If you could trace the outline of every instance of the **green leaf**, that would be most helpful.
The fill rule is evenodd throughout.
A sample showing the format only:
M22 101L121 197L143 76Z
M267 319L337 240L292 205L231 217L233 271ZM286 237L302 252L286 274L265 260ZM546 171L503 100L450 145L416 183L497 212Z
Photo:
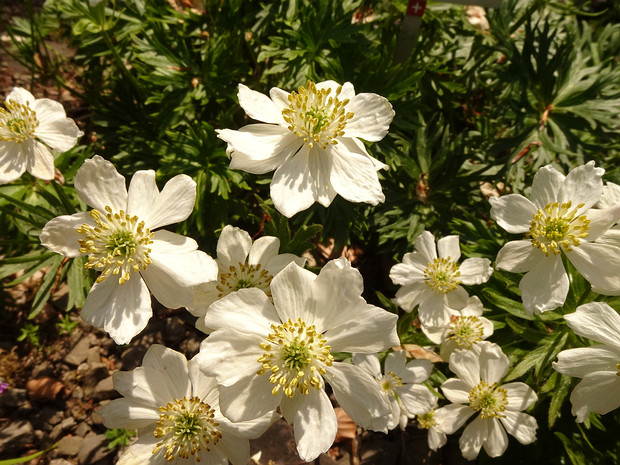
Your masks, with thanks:
M59 270L65 257L61 255L56 255L51 261L50 269L46 273L42 283L34 298L31 311L27 319L33 319L41 311L48 300L52 289L56 282L56 277Z
M548 415L548 422L549 428L552 428L560 414L561 408L568 394L573 381L572 377L565 375L561 375L558 385L554 388L549 410Z
M0 460L0 465L14 465L24 463L32 460L41 456L45 454L56 447L58 446L58 442L52 445L46 449L35 453L25 457L19 458Z

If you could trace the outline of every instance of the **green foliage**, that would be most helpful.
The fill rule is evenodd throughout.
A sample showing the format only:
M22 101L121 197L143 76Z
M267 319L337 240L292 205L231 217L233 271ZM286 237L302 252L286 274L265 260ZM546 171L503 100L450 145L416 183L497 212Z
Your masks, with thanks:
M125 447L130 445L131 438L136 436L137 432L132 430L128 430L124 428L107 429L104 434L106 438L109 442L107 446L110 450L119 447Z

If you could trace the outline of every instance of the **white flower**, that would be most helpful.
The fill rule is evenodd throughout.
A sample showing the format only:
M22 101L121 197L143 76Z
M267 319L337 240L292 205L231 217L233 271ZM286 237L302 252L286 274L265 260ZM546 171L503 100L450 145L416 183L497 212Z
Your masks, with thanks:
M435 407L431 410L422 414L417 415L416 419L419 427L428 430L427 437L428 446L431 450L436 451L447 443L447 436L442 429L442 425L438 423Z
M603 187L602 178L605 170L595 167L593 161L572 170L566 177L549 165L541 168L534 177L530 200L517 194L491 198L491 215L501 227L510 233L526 233L529 239L507 242L497 255L496 267L512 272L526 272L519 285L525 310L530 314L551 310L563 305L569 288L569 279L562 263L562 251L582 275L591 283L593 292L608 295L620 295L620 248L609 244L594 242L620 218L620 206L597 210L591 209L600 199Z
M446 325L439 327L422 326L421 328L425 335L433 342L440 345L440 355L446 361L448 361L453 351L457 349L472 350L479 354L480 348L478 343L492 335L494 330L492 322L483 316L483 306L477 295L469 298L466 306L460 310L447 309L450 315L449 321Z
M207 377L199 370L195 357L188 362L183 354L156 344L151 346L145 354L142 366L128 372L116 372L113 377L114 388L125 397L110 402L98 410L108 428L124 428L138 430L139 439L126 450L120 458L116 465L151 465L171 463L199 463L209 465L227 465L229 460L235 465L247 465L250 453L249 440L260 436L278 416L268 414L247 422L232 423L220 413L216 379Z
M464 260L461 266L457 264L461 254L458 236L447 236L439 240L435 248L435 237L429 231L425 231L416 238L414 253L405 253L402 263L391 267L390 277L394 283L403 286L397 291L394 301L408 313L417 305L421 323L425 326L440 327L448 324L450 316L448 309L459 310L467 305L468 295L460 284L471 285L480 284L488 280L493 271L487 258L471 258Z
M604 414L620 407L620 315L606 303L598 302L593 302L578 307L576 312L564 316L569 327L578 335L601 343L601 345L564 350L558 354L558 362L553 362L553 368L560 373L573 377L582 378L573 391L570 398L572 406L572 412L578 422L583 422L591 412Z
M616 207L620 206L620 185L609 182L607 182L603 188L603 192L599 201L596 206L601 209ZM616 246L620 246L620 225L616 224L596 240L597 243L604 243Z
M507 431L522 444L529 444L536 440L537 423L535 418L522 412L537 400L535 392L524 383L514 382L499 386L499 382L508 372L509 362L501 347L483 340L479 356L472 351L458 350L453 353L448 366L459 377L449 379L442 384L441 391L452 404L438 409L435 414L444 433L451 434L458 430L470 417L480 411L480 415L465 428L459 441L461 452L466 459L472 460L477 457L482 446L490 457L502 456L508 445Z
M219 270L217 280L200 285L195 290L194 302L189 309L191 313L199 318L196 323L197 328L205 332L211 332L204 326L204 318L210 305L217 300L239 289L256 287L264 291L267 295L271 296L270 285L272 278L292 261L303 267L306 259L290 254L278 254L280 243L278 238L270 236L261 237L252 243L250 235L245 231L239 228L228 225L222 231L217 246L217 262Z
M71 258L84 255L88 257L86 268L102 271L87 298L81 314L84 320L97 327L103 327L119 345L127 343L145 327L152 314L149 289L161 304L170 308L192 305L194 285L217 278L217 265L213 259L203 252L197 250L197 244L194 240L163 229L154 230L186 219L194 208L196 183L186 175L177 175L169 181L161 192L157 188L154 171L138 171L133 175L128 191L125 185L125 178L118 173L112 164L96 155L81 166L75 178L75 188L80 198L94 210L57 217L46 224L40 236L41 243L51 250Z
M428 379L432 370L432 364L429 360L421 359L407 362L405 350L389 353L385 361L385 374L382 374L378 356L374 354L353 354L353 363L367 371L375 379L381 393L391 405L392 409L385 433L399 425L401 429L405 429L409 419L416 415L425 413L436 406L436 398L427 387L421 384Z
M238 93L239 103L250 117L263 123L248 125L237 131L227 129L218 131L218 136L229 144L227 152L232 158L230 167L256 174L262 174L275 170L270 190L275 207L283 214L290 217L318 202L327 208L337 194L352 202L364 202L375 205L385 200L376 171L388 168L369 155L359 138L374 142L384 138L394 114L391 104L383 97L370 93L355 94L353 85L348 82L341 86L332 80L315 84L309 80L306 86L290 93L278 88L271 88L270 98L241 84Z
M5 102L5 108L0 108L0 184L8 183L18 178L26 171L38 178L45 180L50 180L54 178L54 156L49 148L64 152L75 146L79 137L83 134L78 128L73 120L66 117L62 104L46 98L36 100L33 95L25 89L16 87L7 96Z
M242 289L212 304L205 318L206 327L215 329L202 344L199 359L201 369L217 378L220 388L220 403L223 413L233 421L251 419L279 408L285 419L293 424L298 453L303 460L311 461L331 446L336 435L337 421L332 405L325 391L325 381L329 382L340 405L357 424L369 429L383 431L392 407L376 388L376 381L360 367L334 360L334 352L375 353L399 344L395 326L397 316L365 302L362 297L363 279L345 258L330 261L317 276L292 262L271 281L272 300L258 288Z

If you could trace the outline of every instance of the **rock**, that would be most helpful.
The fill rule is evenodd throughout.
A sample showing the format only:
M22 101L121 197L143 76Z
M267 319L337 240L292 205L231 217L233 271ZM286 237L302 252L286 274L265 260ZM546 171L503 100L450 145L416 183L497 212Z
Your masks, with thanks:
M100 363L101 361L100 351L100 347L96 346L97 347L92 347L88 350L87 355L86 362L90 364Z
M108 377L98 382L95 388L94 395L93 397L97 400L111 399L118 396L117 392L114 388L113 380L113 376L108 376Z
M89 432L90 434L91 430L91 429L89 425L85 422L81 422L77 427L75 431L75 435L82 437L86 437Z
M109 372L107 364L101 363L91 363L87 364L81 364L77 370L79 374L81 374L83 380L82 383L83 386L93 387L97 385L98 382L105 378L109 376Z
M35 400L44 399L53 400L61 396L61 393L64 391L65 385L56 379L49 377L30 379L26 384L26 388L31 399Z
M103 417L96 412L95 412L91 414L91 416L90 420L93 425L103 425L104 421Z
M202 341L206 335L202 334L202 336L195 333L191 333L184 340L179 343L179 347L181 351L187 356L188 360L194 356L199 352L200 346Z
M49 376L53 374L53 366L47 361L45 361L41 363L34 367L31 373L31 378L37 378L47 376Z
M73 465L72 463L65 459L61 458L55 458L57 459L52 459L49 463L49 465Z
M126 349L121 355L121 359L123 363L123 370L132 370L142 364L142 361L147 350L147 347L139 346L131 346Z
M36 428L43 429L48 431L52 428L45 428L45 426L52 426L56 425L61 422L64 418L64 414L63 412L49 406L45 406L30 418Z
M84 362L87 358L88 354L88 350L90 346L90 344L87 338L81 338L78 342L64 358L63 360L67 363L77 366Z
M77 436L65 436L60 440L56 449L56 453L61 456L73 456L78 454L81 448L81 445L84 440L84 438Z
M174 343L180 340L185 337L186 331L183 320L178 317L172 317L166 319L166 325L164 333L165 334L165 338L168 343Z
M114 449L107 449L107 440L103 434L93 435L84 438L79 450L78 457L78 463L81 465L90 465L114 454Z
M74 427L76 423L73 417L68 417L54 427L50 433L49 437L51 441L56 441L68 432L72 428Z
M0 431L0 451L17 451L29 445L32 445L34 438L34 430L30 422L23 420L15 420L13 421L9 421Z
M80 400L84 398L84 390L79 386L75 386L73 389L72 393L71 391L71 396L72 398Z

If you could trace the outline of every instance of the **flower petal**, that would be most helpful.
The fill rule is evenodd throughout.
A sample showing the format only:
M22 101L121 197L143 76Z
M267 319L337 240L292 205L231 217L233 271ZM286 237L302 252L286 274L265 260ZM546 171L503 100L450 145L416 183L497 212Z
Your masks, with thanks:
M78 240L84 237L76 230L84 224L92 224L92 220L87 211L70 215L65 215L54 218L46 223L41 233L40 238L42 245L55 252L63 255L69 258L74 258L82 255Z
M166 383L169 387L170 392L174 398L178 399L191 396L192 390L189 377L188 362L185 356L179 352L159 344L153 344L148 349L143 359L142 367L148 367L160 371L162 374L161 382Z
M578 307L576 312L565 315L564 317L568 325L576 334L616 348L620 348L620 316L614 309L604 302L592 302Z
M620 295L620 247L606 244L590 243L584 242L567 254L568 258L578 271L591 283L593 291L604 295Z
M159 193L155 180L155 171L151 170L141 170L134 173L131 179L128 190L127 207L127 213L132 216L137 216L142 222L146 219L157 200ZM152 226L146 225L150 228Z
M5 184L13 181L21 176L26 170L26 158L22 152L21 144L10 142L0 141L0 184Z
M463 457L469 460L473 460L477 457L482 446L487 440L489 437L492 420L477 417L474 421L469 424L465 429L459 440L459 444Z
M248 263L252 265L262 264L263 266L270 260L278 255L280 245L280 241L277 237L269 236L265 236L254 241L250 250L248 258Z
M537 209L543 209L547 204L555 202L558 200L560 189L566 177L562 174L551 165L546 165L538 170L538 171L534 176L532 184L531 199Z
M105 212L105 207L109 206L113 211L118 212L121 210L125 211L127 206L127 190L125 184L125 178L117 172L113 164L96 154L93 158L85 161L78 171L75 178L74 185L79 196L85 203L101 212Z
M193 210L195 204L196 194L196 183L188 176L183 174L179 174L168 181L158 196L149 213L144 219L146 226L153 230L160 227L165 226L183 221L189 217Z
M522 444L530 444L536 440L536 431L538 427L536 419L532 416L522 412L510 411L506 411L500 420L507 432L513 436Z
M112 429L119 428L124 428L137 430L145 427L158 421L160 416L156 406L149 407L136 403L135 399L121 398L111 401L100 408L97 412L103 419L104 425L108 428Z
M49 148L37 141L23 142L26 158L26 170L32 175L37 178L45 180L53 180L55 175L54 162L54 158Z
M451 402L455 404L462 404L469 405L469 394L472 388L469 384L459 379L455 378L452 378L445 381L441 386L441 390L445 397Z
M256 288L240 289L240 290L230 294L215 302L210 306L205 317L205 325L209 328L216 330L221 328L230 329L259 337L266 337L271 331L271 324L280 324L280 319L272 303L265 293Z
M529 231L531 222L538 209L531 201L519 194L511 194L498 197L491 197L489 201L491 205L491 210L490 215L497 223L500 226L508 232L514 234L524 233Z
M258 376L255 372L250 376L241 378L233 384L224 386L220 386L220 408L224 416L233 422L249 421L268 414L276 410L282 396L282 392L276 395L272 394L273 384L269 383L269 375ZM229 365L229 369L236 369Z
M415 385L410 385L398 390L399 401L403 404L407 411L411 415L416 415L423 414L436 407L437 399L425 385Z
M586 419L590 412L605 414L620 407L620 376L617 376L617 370L609 372L608 371L591 373L585 376L578 384L573 391L570 397L572 408L572 412L576 417L576 422L582 422Z
M620 204L611 208L599 209L590 209L587 213L586 217L590 220L587 239L590 243L596 240L602 235L606 233L613 225L617 223L620 218Z
M602 177L606 170L599 167L595 167L595 162L591 161L586 164L575 168L569 172L560 188L557 199L560 204L571 201L575 205L583 203L584 205L577 214L580 214L595 205L600 199L603 189L603 184Z
M514 411L521 411L530 407L537 399L537 395L527 384L520 382L513 382L501 386L502 389L506 390L507 394L507 402L508 400L507 410Z
M131 371L118 371L113 374L114 387L121 395L139 405L157 410L159 407L164 406L174 399L174 395L170 389L170 384L164 378L163 374L160 370L150 367L139 367Z
M228 272L229 266L236 266L240 263L245 263L252 246L252 240L249 233L237 227L226 225L223 229L218 240L217 247L217 260L220 266L221 272Z
M500 346L494 343L482 341L479 344L481 351L479 356L480 370L480 378L489 384L498 383L508 372L509 366L510 364L508 358L503 352Z
M89 293L81 313L82 318L90 324L98 328L104 328L117 344L126 344L145 328L152 315L151 300L147 286L138 274L133 273L130 279L122 285L120 285L113 275L99 283L95 283Z
M361 368L377 379L381 378L381 368L377 354L362 354L356 353L352 355L352 360L355 365Z
M411 312L415 306L419 305L423 301L429 296L435 295L428 286L425 281L421 280L404 285L398 290L393 300L396 304L407 312Z
M317 390L312 388L301 408L297 413L294 420L294 434L297 447L297 451L301 459L307 462L314 460L322 453L327 451L333 443L336 435L338 425L335 413L332 405L325 391L321 389Z
M546 258L543 252L539 249L532 246L531 240L519 240L506 243L500 250L496 258L496 267L507 271L517 273L528 272L534 268L537 264Z
M361 93L354 96L346 107L346 111L354 114L352 118L347 122L345 129L345 137L359 137L365 140L374 142L382 139L388 132L389 126L395 115L395 113L389 101L383 97L373 93Z
M495 418L492 418L489 422L488 430L490 431L487 439L484 443L483 446L489 457L499 457L505 452L508 446L508 438L506 432L499 421Z
M490 260L486 258L470 258L463 261L459 268L461 281L466 285L474 285L481 284L487 281L493 273L493 269L490 265Z
M573 377L581 378L590 373L600 371L612 371L616 369L616 365L620 359L620 345L613 347L598 345L598 346L575 348L561 351L558 355L558 361L553 363L554 370L560 373ZM596 322L602 326L605 322ZM596 332L597 337L599 332Z
M291 263L273 278L270 286L273 298L274 305L279 318L283 323L289 320L296 321L300 318L308 325L314 324L318 311L315 300L312 294L313 282L317 278L315 274L298 266L294 263ZM325 308L319 311L327 311ZM320 328L318 332L323 332Z
M32 105L32 109L36 112L39 123L35 131L36 137L51 147L61 152L65 152L73 147L77 144L77 139L83 135L73 120L66 117L65 111L62 105L58 102L45 98L41 99L37 99Z
M481 378L480 376L481 366L480 360L478 356L470 351L462 350L456 350L451 356L449 362L449 367L451 371L457 375L459 379L465 382L467 387L472 388L478 384Z
M238 97L239 103L249 117L255 120L267 123L272 123L284 126L287 125L283 118L281 109L277 107L271 99L262 93L255 91L242 84L238 84Z
M442 238L437 241L437 249L438 257L443 258L448 258L452 261L457 263L460 258L461 254L459 240L459 236L455 235L450 235Z
M436 410L436 415L435 419L438 424L438 428L442 433L451 434L457 431L470 417L476 413L469 405L454 404L450 404Z
M521 280L519 284L519 288L522 294L523 305L528 314L539 313L554 309L564 304L569 287L569 282L567 274L563 267L562 260L560 255L553 255L538 262L534 268L527 273Z
M429 377L433 369L433 365L430 360L422 359L416 359L408 362L401 373L394 371L396 374L402 377L403 383L417 383L417 384L425 382ZM388 365L386 360L386 371Z
M433 262L434 259L437 258L437 254L434 236L430 232L425 230L416 238L415 243L415 247L416 251L422 254L426 262Z

